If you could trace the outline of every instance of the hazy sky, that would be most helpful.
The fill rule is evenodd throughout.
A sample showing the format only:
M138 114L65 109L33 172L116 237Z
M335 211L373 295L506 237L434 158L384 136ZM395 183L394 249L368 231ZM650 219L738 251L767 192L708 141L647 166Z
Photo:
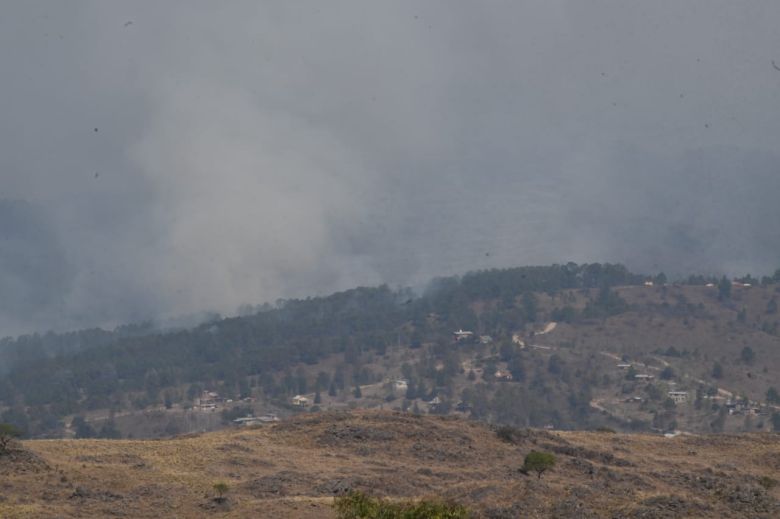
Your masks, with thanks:
M780 267L780 69L780 1L704 0L637 2L595 0L371 2L20 1L3 2L0 13L0 335L114 323L212 310L232 314L239 304L324 293L361 284L414 284L433 276L489 267L576 261L620 261L639 271L764 273Z

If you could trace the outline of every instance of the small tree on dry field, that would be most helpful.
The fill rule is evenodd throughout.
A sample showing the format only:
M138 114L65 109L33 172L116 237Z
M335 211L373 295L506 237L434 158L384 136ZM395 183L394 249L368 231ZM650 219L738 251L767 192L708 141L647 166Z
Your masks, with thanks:
M538 478L541 478L542 473L552 468L556 462L555 457L552 453L532 451L525 457L523 469L525 472L533 471L537 473Z

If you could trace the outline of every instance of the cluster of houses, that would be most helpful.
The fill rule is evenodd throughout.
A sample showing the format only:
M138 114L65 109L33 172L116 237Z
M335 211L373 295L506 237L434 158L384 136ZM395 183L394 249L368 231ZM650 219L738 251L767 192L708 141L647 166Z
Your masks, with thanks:
M667 396L674 401L675 404L679 404L686 403L689 398L689 393L686 391L673 390L667 392ZM636 373L634 376L634 380L648 382L654 380L655 376L650 374ZM619 369L626 370L632 368L632 364L628 363L618 363L617 366ZM631 397L625 400L626 403L633 403L642 402L642 397Z
M216 392L212 391L204 390L194 403L194 409L205 411L215 411L220 404L229 404L233 402L233 400L224 398ZM243 399L244 402L251 402L255 400L253 397L248 397Z
M460 329L453 332L453 341L457 343L466 342L474 342L475 340L482 344L491 344L493 340L492 336L486 335L476 336L474 332Z
M218 405L226 401L217 393L212 391L208 391L204 390L199 398L195 401L195 408L204 411L213 411L217 409Z
M726 401L725 406L728 410L729 415L749 415L756 416L762 414L761 408L755 404L745 400L730 400L732 399Z

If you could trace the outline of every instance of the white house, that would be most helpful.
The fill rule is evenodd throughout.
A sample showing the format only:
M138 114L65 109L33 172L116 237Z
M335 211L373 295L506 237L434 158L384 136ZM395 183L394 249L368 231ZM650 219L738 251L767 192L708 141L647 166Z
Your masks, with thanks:
M393 381L393 388L396 390L404 390L404 391L408 389L408 380L404 379L397 379Z
M688 401L688 392L684 391L669 391L667 394L669 398L670 398L677 404L684 403Z
M302 407L306 407L310 404L310 400L306 397L301 395L297 395L292 398L292 404L296 406Z
M509 381L513 380L513 375L507 370L503 370L499 369L495 372L494 377L498 380Z
M464 341L469 340L474 337L474 333L471 331L465 331L461 329L457 331L453 332L453 336L456 342Z
M249 415L245 417L234 419L233 423L238 426L248 426L259 425L267 423L276 422L280 420L273 414L266 414L257 417L252 415Z

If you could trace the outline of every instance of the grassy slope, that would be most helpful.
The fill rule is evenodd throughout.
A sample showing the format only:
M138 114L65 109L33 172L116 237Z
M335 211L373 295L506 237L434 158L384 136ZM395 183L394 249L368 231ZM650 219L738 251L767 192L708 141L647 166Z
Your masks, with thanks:
M531 431L517 436L515 444L502 441L486 425L452 418L417 417L407 414L364 411L340 414L309 414L265 428L233 430L168 440L133 441L67 440L27 441L24 445L33 455L0 458L0 517L100 517L117 515L131 517L330 517L333 491L351 488L398 499L438 495L464 503L487 517L777 517L780 512L780 487L766 491L759 483L760 477L780 474L780 437L770 434L664 437L602 433ZM558 452L558 466L540 480L517 472L523 457L531 448ZM218 506L210 499L213 483L223 480L230 486L228 506Z

